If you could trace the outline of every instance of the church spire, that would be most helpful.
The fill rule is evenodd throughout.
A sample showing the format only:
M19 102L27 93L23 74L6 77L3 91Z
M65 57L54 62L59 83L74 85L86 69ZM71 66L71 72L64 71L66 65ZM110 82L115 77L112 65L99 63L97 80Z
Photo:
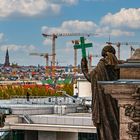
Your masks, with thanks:
M7 47L6 53L4 66L10 66L9 58L9 54L8 49Z

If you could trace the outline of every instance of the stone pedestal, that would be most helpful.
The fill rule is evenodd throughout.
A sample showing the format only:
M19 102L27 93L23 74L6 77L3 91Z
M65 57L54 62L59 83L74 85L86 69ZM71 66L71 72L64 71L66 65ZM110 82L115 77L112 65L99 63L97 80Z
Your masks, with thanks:
M120 140L140 140L140 49L137 49L133 56L129 59L128 59L126 63L119 65L120 69L120 79L116 81L99 81L99 83L103 89L105 94L109 94L114 98L118 100L118 103L120 111Z

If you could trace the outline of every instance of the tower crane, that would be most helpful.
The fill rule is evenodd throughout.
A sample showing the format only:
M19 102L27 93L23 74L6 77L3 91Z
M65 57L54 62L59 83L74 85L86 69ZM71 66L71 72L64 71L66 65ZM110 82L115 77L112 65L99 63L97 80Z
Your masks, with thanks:
M52 54L44 53L38 53L34 52L36 53L30 53L30 55L35 55L43 57L46 59L46 66L48 66L49 60L49 56L52 56Z
M51 37L52 39L52 56L53 54L52 59L52 65L55 66L55 59L56 55L55 50L55 42L57 37L68 36L89 36L87 37L92 36L98 35L94 33L55 33L49 34L43 33L42 35L47 38Z
M30 55L35 55L43 57L46 59L46 76L48 76L49 68L48 70L49 62L49 56L52 56L52 54L44 53L39 53L33 52L35 53L30 53Z
M116 45L116 46L118 49L118 58L120 61L120 46L123 45L128 45L126 46L130 45L132 48L132 45L140 45L140 42L105 42L110 45L113 44L111 45ZM132 51L132 49L130 47L131 51ZM135 50L133 50L133 51L134 51Z

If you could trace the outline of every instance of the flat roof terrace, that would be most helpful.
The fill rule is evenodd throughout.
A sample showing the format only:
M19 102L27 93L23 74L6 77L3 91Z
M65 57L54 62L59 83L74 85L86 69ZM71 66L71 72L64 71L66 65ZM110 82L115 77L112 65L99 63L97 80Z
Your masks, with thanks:
M5 130L3 129L11 130L26 130L45 131L52 131L71 132L79 132L92 133L96 133L96 127L93 126L92 118L91 117L91 113L77 113L77 108L82 107L78 105L80 104L57 104L53 105L47 104L32 104L32 102L27 102L20 104L16 101L12 99L13 100L0 100L0 109L4 109L9 108L11 109L11 114L6 117L5 127L0 130Z

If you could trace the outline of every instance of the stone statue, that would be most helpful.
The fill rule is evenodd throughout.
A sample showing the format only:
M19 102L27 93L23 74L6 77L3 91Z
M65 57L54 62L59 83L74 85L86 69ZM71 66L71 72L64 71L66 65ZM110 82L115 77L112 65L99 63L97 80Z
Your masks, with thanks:
M117 65L119 62L116 57L115 55L116 51L115 50L111 45L108 45L103 48L102 53L103 58L101 58L96 67L90 72L88 70L87 58L82 58L81 63L82 72L83 72L86 78L90 83L91 81L92 97L92 117L94 125L97 127L97 132L98 140L119 140L119 110L117 100L113 98L108 94L104 94L103 88L102 90L97 81L111 81L119 79L119 68L117 68Z

